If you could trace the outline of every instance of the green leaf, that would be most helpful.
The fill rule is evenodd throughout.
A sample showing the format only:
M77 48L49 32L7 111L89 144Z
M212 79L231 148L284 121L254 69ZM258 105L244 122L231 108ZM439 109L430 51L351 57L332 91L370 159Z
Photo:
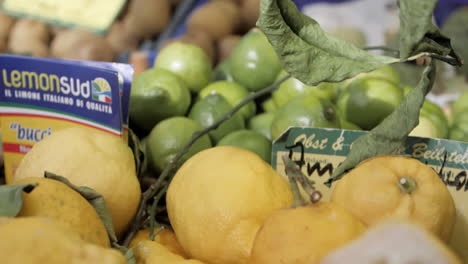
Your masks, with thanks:
M94 207L103 223L106 229L112 246L119 249L125 254L126 249L122 250L121 249L117 242L118 241L113 227L112 221L112 217L103 197L103 196L91 188L86 186L77 186L73 184L66 178L46 171L44 177L60 181L79 193Z
M334 171L332 177L325 183L329 186L335 181L340 179L344 173L358 165L361 162L369 158L380 155L397 155L405 143L408 135L417 125L419 121L419 116L420 110L424 102L426 95L430 92L435 80L435 62L432 62L424 71L421 79L418 85L409 92L398 107L386 118L378 125L368 133L360 137L354 142L350 151L346 159Z
M300 12L291 0L262 0L261 3L259 19L257 25L265 34L280 58L283 68L290 73L296 78L309 85L316 85L321 82L338 82L355 76L360 73L372 71L388 64L399 62L400 59L379 55L365 51L352 44L337 38L323 31L320 26L316 21Z
M447 62L454 65L461 65L461 61L460 59L451 46L450 39L442 35L437 27L432 23L433 11L438 0L405 0L403 1L399 0L398 2L400 10L400 43L399 47L400 51L400 58L407 58L414 55L425 52L438 55L444 57L449 56L455 59Z
M22 193L24 192L28 193L32 191L37 185L36 183L31 183L27 184L18 184L4 185L0 186L0 217L16 217L20 211L22 207L23 203Z

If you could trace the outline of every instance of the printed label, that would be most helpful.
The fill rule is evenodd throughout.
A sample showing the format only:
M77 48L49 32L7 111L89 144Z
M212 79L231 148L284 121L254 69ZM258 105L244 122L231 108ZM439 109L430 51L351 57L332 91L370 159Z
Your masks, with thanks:
M106 132L115 136L122 137L124 133L123 125L128 123L128 117L123 118L122 113L128 113L128 99L123 99L124 94L128 96L131 83L124 88L122 73L109 67L105 67L100 63L94 62L90 63L44 58L38 58L19 56L1 55L0 60L0 105L1 125L3 141L6 179L8 184L23 156L31 149L33 145L54 132L69 127L89 127ZM90 64L101 65L99 68ZM123 107L122 102L126 102Z
M282 155L287 155L300 165L303 172L316 182L316 188L323 193L323 200L329 201L334 184L330 189L324 184L329 178L333 172L345 159L351 148L353 141L368 132L347 130L293 127L274 142L272 150L272 166L281 174L286 177L284 164L282 160ZM450 244L468 264L468 174L468 143L441 139L409 137L404 149L398 150L399 154L413 157L433 168L447 186L455 202L457 210L457 218Z

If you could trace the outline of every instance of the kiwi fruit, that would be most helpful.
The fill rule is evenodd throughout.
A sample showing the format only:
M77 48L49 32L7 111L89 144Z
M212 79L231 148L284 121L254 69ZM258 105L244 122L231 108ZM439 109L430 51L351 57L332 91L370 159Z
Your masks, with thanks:
M88 31L75 28L77 29L70 29L60 32L53 40L51 46L51 55L57 58L81 60L102 61L106 61L110 62L114 60L115 54L109 42L102 36L92 33Z
M260 0L242 0L241 6L240 6L242 17L241 16L242 26L242 30L245 32L256 26L256 23L259 17L260 7Z
M228 58L239 40L241 39L241 35L227 35L217 42L217 58L218 62L221 62Z
M48 56L49 52L49 47L50 36L49 27L45 24L41 22L29 19L19 19L13 26L10 32L8 39L8 50L13 53L34 56L40 57L44 57Z
M106 39L115 52L121 53L122 52L131 51L137 49L139 43L139 39L128 32L127 31L124 24L120 21L116 21L109 30L106 35Z
M199 7L191 13L187 21L187 29L192 32L203 31L207 33L216 41L227 35L234 33L237 29L240 15L240 11L238 7L235 3L228 1L213 1Z
M129 4L128 10L123 20L126 30L130 34L139 38L150 38L159 33L167 26L170 21L171 15L171 4L169 0L132 0Z
M0 12L0 41L6 41L15 22L15 19L12 17L2 12Z

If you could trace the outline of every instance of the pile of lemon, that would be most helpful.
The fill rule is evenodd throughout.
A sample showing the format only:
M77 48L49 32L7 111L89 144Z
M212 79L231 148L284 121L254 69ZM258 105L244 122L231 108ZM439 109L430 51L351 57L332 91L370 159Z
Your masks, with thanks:
M330 201L306 202L299 205L287 179L276 171L256 153L235 146L215 146L198 152L189 158L177 171L169 185L165 198L171 229L157 227L155 239L151 241L148 228L140 230L130 243L136 263L204 263L208 264L317 263L357 263L377 263L384 260L390 263L462 263L446 243L452 235L456 212L453 199L446 186L431 168L415 159L395 156L380 156L367 160L345 175L333 189ZM17 217L0 218L0 253L4 263L128 263L124 254L116 249L97 211L76 191L60 181L43 177L45 171L61 175L77 186L87 186L101 193L112 216L112 228L119 239L125 234L135 215L140 198L140 190L132 153L123 140L103 133L80 128L57 131L36 145L25 157L17 170L13 184L36 184L32 191L22 193L23 204ZM393 255L399 251L397 261Z

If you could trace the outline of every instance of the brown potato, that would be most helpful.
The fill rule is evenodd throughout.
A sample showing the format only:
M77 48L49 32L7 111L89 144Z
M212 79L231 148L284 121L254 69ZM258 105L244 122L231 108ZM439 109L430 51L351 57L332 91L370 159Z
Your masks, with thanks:
M115 54L111 46L105 38L101 36L85 30L77 29L69 29L59 33L52 42L51 47L51 55L57 58L81 60L102 61L114 61Z
M218 40L227 35L235 33L238 28L240 15L240 11L237 5L229 1L212 1L196 9L188 18L187 25L188 30L193 32L202 31L207 32L214 40Z
M106 38L109 43L115 52L119 53L129 51L136 50L138 46L139 42L139 38L130 34L126 29L123 23L117 20L111 27L107 33Z
M171 6L169 0L132 0L129 5L128 13L126 15L123 19L123 21L127 31L132 35L142 38L150 38L159 33L167 26L170 20L171 10Z
M228 35L217 42L217 56L218 62L219 62L223 61L229 57L232 51L241 37L240 35Z
M38 21L27 19L20 19L14 24L9 36L8 43L8 50L13 53L20 54L42 57L48 56L49 52L49 46L50 36L49 27L45 24Z

